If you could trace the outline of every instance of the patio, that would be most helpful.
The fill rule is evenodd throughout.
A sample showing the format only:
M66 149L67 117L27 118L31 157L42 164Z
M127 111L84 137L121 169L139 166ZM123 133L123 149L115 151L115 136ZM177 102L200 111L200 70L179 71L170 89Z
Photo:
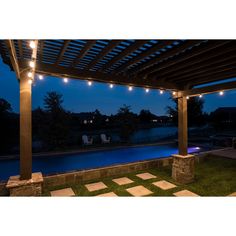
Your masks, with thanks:
M168 178L158 178L154 181L169 181L156 183L151 188L158 188L161 183L170 187L172 182L178 186L194 182L196 178L194 172L194 156L188 154L187 148L188 142L187 101L194 96L201 96L205 94L218 92L222 95L224 91L236 88L236 82L224 82L224 80L235 77L236 73L232 61L235 57L236 41L223 40L107 40L1 40L0 45L0 53L4 61L15 72L20 85L20 175L9 179L7 186L11 194L23 195L41 195L43 183L43 174L32 175L32 114L31 99L32 85L36 76L48 75L63 78L66 83L69 78L87 80L90 86L93 81L127 86L130 92L134 86L143 87L146 92L150 89L165 90L171 92L173 97L178 99L178 139L179 155L173 155L172 173L168 173ZM142 184L126 190L132 195L141 194L146 191L146 195L152 194L153 190L147 190ZM209 85L209 83L219 81L223 83ZM150 181L148 176L153 173L147 173L145 179ZM68 194L73 195L72 191L67 189ZM100 185L105 188L105 184L101 181ZM178 194L184 194L189 193L185 191ZM128 178L126 175L119 178ZM130 178L134 183L136 179Z
M226 158L213 156L208 155L208 156L202 158L199 163L196 163L195 178L195 182L188 184L179 184L171 178L171 166L167 166L153 169L149 169L146 171L135 171L128 174L117 175L116 177L105 178L97 180L88 181L84 183L58 186L53 188L45 188L43 195L48 196L105 196L109 197L122 196L144 196L148 197L155 196L178 196L176 197L187 196L191 197L198 196L235 196L236 182L235 183L236 173L236 164L234 160Z

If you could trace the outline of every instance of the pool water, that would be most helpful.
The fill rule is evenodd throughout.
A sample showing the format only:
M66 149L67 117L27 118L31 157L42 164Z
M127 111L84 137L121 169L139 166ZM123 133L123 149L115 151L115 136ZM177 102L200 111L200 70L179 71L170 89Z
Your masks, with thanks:
M177 146L168 144L169 145L142 146L119 148L112 149L99 151L92 151L82 152L74 154L65 154L46 156L37 157L33 157L33 172L37 172L40 171L44 174L50 174L61 173L76 170L82 170L108 166L147 160L158 158L167 157L173 154L177 154L178 152ZM12 159L6 160L0 160L0 180L7 180L10 176L19 174L19 159ZM192 153L202 151L202 148L196 147L189 147L187 152Z

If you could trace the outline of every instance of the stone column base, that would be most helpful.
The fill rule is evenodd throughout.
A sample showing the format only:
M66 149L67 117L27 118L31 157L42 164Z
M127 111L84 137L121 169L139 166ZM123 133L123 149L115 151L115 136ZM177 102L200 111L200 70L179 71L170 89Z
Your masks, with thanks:
M184 184L190 183L194 181L194 155L188 155L184 156L180 155L171 155L173 156L172 173L172 177L175 181L179 183Z
M41 196L42 192L43 177L41 172L36 172L38 173L32 173L32 178L28 180L20 180L20 176L11 176L8 181L6 187L8 190L9 188L10 196Z

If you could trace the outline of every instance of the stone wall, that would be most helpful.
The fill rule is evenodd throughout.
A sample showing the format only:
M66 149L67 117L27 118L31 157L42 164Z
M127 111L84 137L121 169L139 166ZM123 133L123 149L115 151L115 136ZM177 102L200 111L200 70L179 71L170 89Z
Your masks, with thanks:
M61 174L49 176L44 176L44 187L54 187L67 184L78 184L82 183L86 181L94 180L103 178L112 177L119 175L130 173L130 172L144 170L152 168L157 168L163 166L167 166L172 164L172 157L167 157L169 158L158 159L138 162L132 163L113 166L100 168L96 169L86 170L73 172Z

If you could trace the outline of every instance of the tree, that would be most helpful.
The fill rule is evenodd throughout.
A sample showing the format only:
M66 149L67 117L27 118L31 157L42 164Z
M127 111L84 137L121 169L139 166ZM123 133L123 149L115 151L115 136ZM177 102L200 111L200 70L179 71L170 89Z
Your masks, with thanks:
M63 111L62 105L63 101L63 95L58 93L54 91L50 92L48 92L46 96L44 98L44 107L47 112L52 112Z
M187 104L188 114L188 125L191 126L199 126L205 124L205 115L203 112L204 100L201 98L196 97L192 97L188 100ZM167 112L173 119L173 121L176 125L178 122L178 100L176 99L171 98L172 100L175 104L175 106L173 107L168 106L167 108Z
M42 129L41 136L45 143L51 148L60 147L66 144L68 140L69 128L69 117L68 112L66 112L62 106L63 101L62 94L52 91L54 92L48 92L46 96L44 98L44 106L45 112L44 119L42 122Z
M156 118L156 115L152 114L149 110L142 109L139 114L139 118L141 123L149 123L154 119Z
M128 142L129 141L131 136L134 132L136 128L137 120L137 115L136 115L132 112L131 111L131 107L124 104L118 111L116 118L120 128L120 138L124 141Z
M16 114L12 112L11 104L9 102L2 98L0 98L0 153L4 154L12 152L14 146L18 145L19 141L19 116Z

